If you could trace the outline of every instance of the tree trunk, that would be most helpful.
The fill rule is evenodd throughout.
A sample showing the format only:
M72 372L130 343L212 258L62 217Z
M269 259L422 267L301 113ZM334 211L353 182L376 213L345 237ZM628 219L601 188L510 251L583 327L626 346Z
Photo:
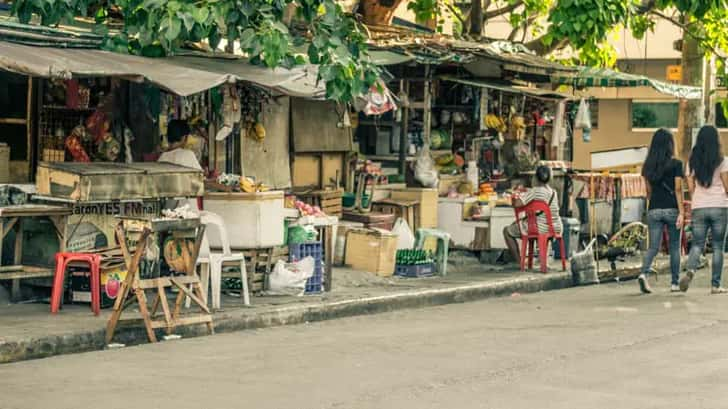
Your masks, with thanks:
M703 76L702 80L703 86L703 93L704 123L715 126L715 122L716 118L715 113L716 104L715 95L712 91L716 89L716 60L714 55L709 58L706 58L703 62Z
M360 3L359 12L363 18L363 22L368 25L375 25L386 26L391 24L396 10L403 0L364 0Z
M482 37L483 27L483 7L482 0L472 0L471 6L470 31L469 29L471 35L477 38Z
M678 125L677 144L679 157L684 161L688 160L692 147L693 133L697 131L703 122L703 103L702 99L691 100L681 99L679 103ZM682 72L682 85L701 86L703 73L703 56L700 51L698 43L695 39L684 32L682 42L682 56L681 60Z

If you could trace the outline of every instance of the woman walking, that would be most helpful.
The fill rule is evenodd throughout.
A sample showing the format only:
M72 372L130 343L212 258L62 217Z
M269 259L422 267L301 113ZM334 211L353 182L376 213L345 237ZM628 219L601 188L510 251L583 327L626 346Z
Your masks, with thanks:
M680 229L683 218L683 200L682 195L683 165L681 161L674 158L674 139L672 134L664 129L659 129L653 136L647 157L642 168L642 175L646 182L649 200L649 204L647 217L649 232L649 248L644 257L641 273L637 279L642 293L647 294L652 292L647 279L648 273L652 271L652 263L659 250L664 228L668 229L671 276L671 291L679 291L678 283L680 268Z
M728 221L728 161L724 158L717 129L712 126L704 126L699 131L696 143L691 154L687 171L687 183L692 199L692 244L687 264L687 274L680 279L679 286L681 291L687 291L697 268L705 246L708 230L711 230L712 248L713 252L712 261L712 267L711 294L720 294L728 292L721 285L721 276L723 264L724 243Z

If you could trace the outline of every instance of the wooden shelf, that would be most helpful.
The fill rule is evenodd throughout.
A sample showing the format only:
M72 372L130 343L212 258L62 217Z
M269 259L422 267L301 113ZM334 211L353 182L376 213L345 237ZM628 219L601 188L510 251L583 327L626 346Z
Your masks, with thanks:
M21 125L26 125L27 123L26 119L20 118L0 118L0 124Z
M49 110L69 111L78 112L92 112L97 110L98 109L94 107L82 108L71 108L63 106L47 105L42 107L42 109Z

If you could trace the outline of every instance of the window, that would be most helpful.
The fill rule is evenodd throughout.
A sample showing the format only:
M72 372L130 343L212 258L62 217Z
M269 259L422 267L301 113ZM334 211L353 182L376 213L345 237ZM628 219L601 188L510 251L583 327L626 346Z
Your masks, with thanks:
M678 122L678 102L655 102L633 101L631 105L632 128L643 129L653 129L662 128L673 129L677 128Z
M717 103L715 107L715 126L718 128L728 128L728 120L725 115L724 109L722 103Z

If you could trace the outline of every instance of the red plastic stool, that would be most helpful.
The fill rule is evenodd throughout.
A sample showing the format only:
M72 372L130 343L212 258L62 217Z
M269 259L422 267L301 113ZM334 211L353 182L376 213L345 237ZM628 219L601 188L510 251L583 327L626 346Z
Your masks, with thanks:
M55 272L51 298L51 313L56 314L60 308L61 300L64 289L65 273L68 263L73 262L84 262L89 264L91 271L91 308L95 315L100 315L100 268L101 258L99 254L76 253L56 253L56 268Z

